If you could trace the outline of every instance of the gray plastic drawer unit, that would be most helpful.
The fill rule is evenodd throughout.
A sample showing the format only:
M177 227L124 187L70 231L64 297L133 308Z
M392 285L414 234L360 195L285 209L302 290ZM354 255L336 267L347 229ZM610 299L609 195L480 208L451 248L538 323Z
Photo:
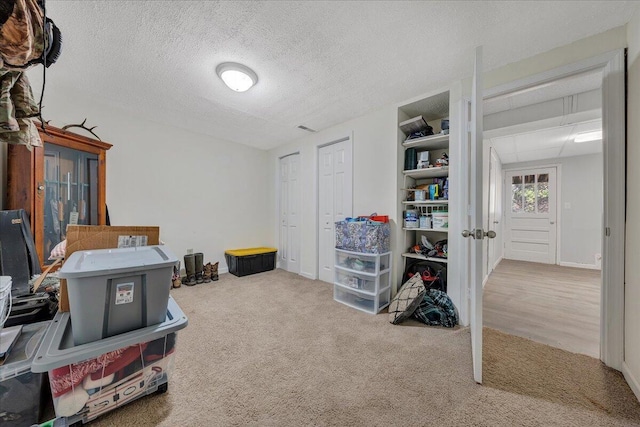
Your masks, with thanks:
M143 247L78 251L73 253L60 270L59 277L67 279L67 285L74 343L79 345L163 322L165 320L173 267L178 261L175 255L165 246L145 246Z

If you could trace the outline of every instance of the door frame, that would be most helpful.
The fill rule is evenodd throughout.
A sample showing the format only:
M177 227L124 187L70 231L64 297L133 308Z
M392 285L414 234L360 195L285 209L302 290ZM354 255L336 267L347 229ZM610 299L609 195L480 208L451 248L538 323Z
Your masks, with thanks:
M279 248L281 243L280 240L280 233L281 197L281 161L285 158L295 155L300 155L300 160L302 159L300 151L294 151L277 157L276 164L277 173L276 176L276 190L275 195L276 203L277 247ZM276 256L276 268L282 268L288 271L288 269L281 265L280 258L279 256ZM302 232L299 235L299 246L300 250L299 257L301 256ZM300 274L300 268L297 274Z
M556 249L556 260L555 265L560 265L561 244L562 210L560 204L561 198L562 164L558 163L542 163L539 165L528 167L513 167L503 168L502 172L503 188L504 189L503 194L503 222L501 230L503 234L503 243L507 244L504 238L506 231L506 206L510 206L507 194L506 175L508 172L550 168L554 168L556 171Z
M607 366L623 371L624 365L624 278L625 244L626 162L625 152L626 148L626 49L618 49L580 61L500 85L484 91L484 99L506 96L519 91L525 91L539 85L587 71L603 70L602 105L604 175L604 197L602 266L601 319L600 358Z
M314 224L315 230L315 238L316 242L315 247L315 264L314 279L319 280L320 276L320 222L320 187L320 169L319 165L320 159L320 149L325 147L344 142L348 142L351 153L351 211L353 216L354 196L353 188L354 184L354 171L355 157L353 147L353 135L347 135L327 142L316 145L315 149L314 176L315 184L314 188L315 218Z

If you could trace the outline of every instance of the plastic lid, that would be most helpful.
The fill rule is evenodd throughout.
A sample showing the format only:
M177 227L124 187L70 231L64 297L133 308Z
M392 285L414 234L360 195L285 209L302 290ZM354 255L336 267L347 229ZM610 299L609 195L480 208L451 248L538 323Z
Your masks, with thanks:
M236 249L225 251L225 254L236 256L244 256L262 254L277 252L277 248L261 247L256 248Z
M11 350L3 365L0 366L0 382L19 376L31 370L32 361L50 323L50 321L47 321L24 325L21 333L17 341Z
M174 254L165 246L142 246L140 247L108 249L77 251L72 254L59 271L59 277L64 278L74 278L112 273L119 271L133 271L132 269L139 268L160 267L170 265L174 265L178 260Z
M74 346L70 313L58 311L37 352L31 368L33 372L46 372L67 365L94 358L109 352L141 343L148 342L178 331L188 326L188 319L173 298L169 296L167 311L167 315L164 322L88 343Z

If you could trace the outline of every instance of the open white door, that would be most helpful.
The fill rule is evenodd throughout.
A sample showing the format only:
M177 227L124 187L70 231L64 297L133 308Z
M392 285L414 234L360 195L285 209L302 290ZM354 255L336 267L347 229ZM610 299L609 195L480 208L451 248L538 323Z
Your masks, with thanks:
M463 231L462 235L468 239L469 247L469 270L468 274L470 289L470 323L474 380L478 383L482 383L482 304L483 240L486 236L495 237L495 232L485 232L482 227L482 203L483 151L482 147L483 119L482 104L483 100L482 89L482 47L477 47L476 52L474 72L472 87L472 96L469 132L468 136L469 150L469 179L468 186L469 216L468 229Z

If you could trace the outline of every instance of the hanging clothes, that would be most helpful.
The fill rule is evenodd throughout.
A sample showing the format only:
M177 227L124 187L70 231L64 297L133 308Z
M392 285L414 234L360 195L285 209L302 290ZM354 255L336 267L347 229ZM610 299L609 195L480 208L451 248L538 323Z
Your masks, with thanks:
M30 150L34 146L42 146L42 142L32 118L38 115L39 111L38 105L35 101L27 76L22 71L11 71L0 67L0 142L24 145Z
M37 0L4 0L0 13L0 57L3 62L0 66L7 69L24 70L33 64L40 63L45 49L44 36L44 11Z

